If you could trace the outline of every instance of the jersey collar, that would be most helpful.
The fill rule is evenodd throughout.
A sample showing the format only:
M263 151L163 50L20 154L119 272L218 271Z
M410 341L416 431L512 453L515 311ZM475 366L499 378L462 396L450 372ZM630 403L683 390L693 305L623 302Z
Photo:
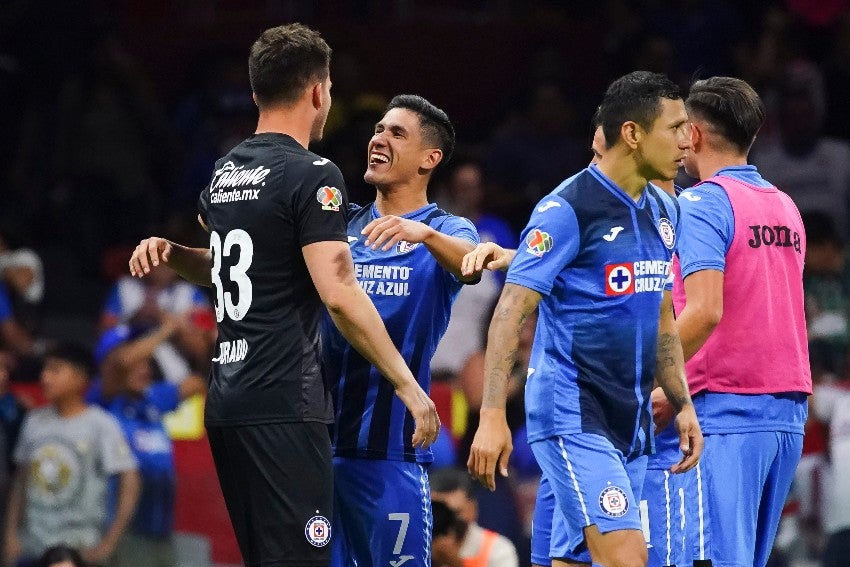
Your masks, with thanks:
M587 169L605 188L625 204L636 209L641 209L645 206L647 188L649 184L644 189L641 195L637 201L634 200L624 191L610 179L601 172L595 164L591 164Z
M436 209L438 209L436 203L429 203L423 207L403 215L398 215L402 218L409 219L413 219L420 216L424 216ZM375 201L371 206L371 210L372 218L380 218L383 216L378 212Z

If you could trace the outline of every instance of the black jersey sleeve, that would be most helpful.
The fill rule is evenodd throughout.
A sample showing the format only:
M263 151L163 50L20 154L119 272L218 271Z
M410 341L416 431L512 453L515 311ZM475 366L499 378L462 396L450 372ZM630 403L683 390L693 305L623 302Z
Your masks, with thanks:
M340 171L334 164L328 162L322 165L313 165L315 171L306 176L300 190L296 193L294 207L297 240L302 247L312 243L323 241L346 241L346 212L349 205L343 179Z

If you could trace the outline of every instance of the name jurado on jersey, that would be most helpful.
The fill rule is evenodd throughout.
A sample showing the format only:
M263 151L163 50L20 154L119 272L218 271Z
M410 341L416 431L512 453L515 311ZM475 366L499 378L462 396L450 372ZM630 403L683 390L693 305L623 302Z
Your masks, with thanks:
M406 266L397 266L366 264L355 264L355 275L362 289L369 295L400 296L410 296L409 281L413 269Z
M211 361L217 363L220 365L236 362L243 361L246 357L248 350L248 343L244 338L231 341L226 341L219 344L220 349L219 356L213 359Z

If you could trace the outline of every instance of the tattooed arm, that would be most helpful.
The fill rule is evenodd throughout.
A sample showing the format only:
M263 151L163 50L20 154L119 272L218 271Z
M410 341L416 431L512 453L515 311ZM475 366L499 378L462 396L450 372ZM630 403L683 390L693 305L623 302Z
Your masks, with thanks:
M684 358L673 312L672 295L669 291L664 291L659 321L658 341L656 359L656 381L661 387L677 414L676 425L680 438L680 448L684 456L682 460L671 468L672 473L684 472L695 466L699 459L702 450L703 440L700 428L690 396L684 370Z
M491 490L495 490L495 469L498 462L501 475L507 477L507 464L512 448L512 441L506 418L507 381L517 359L521 329L526 319L534 310L541 300L541 294L520 285L506 283L490 324L485 359L485 376L479 427L475 435L467 465L470 473L483 485Z

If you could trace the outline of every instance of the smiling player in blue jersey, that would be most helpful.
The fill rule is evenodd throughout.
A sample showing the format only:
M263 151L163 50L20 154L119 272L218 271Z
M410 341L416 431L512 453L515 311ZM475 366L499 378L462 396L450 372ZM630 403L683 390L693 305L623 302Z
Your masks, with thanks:
M374 302L394 343L424 390L430 388L430 360L448 324L452 304L464 282L478 281L461 275L461 260L480 240L472 222L449 214L427 201L427 184L435 168L450 157L454 144L454 130L446 114L420 96L400 95L391 101L368 146L368 168L363 178L377 188L376 202L363 208L352 206L348 223L348 238L359 283ZM433 459L430 449L415 448L410 440L414 422L379 371L353 349L330 323L326 320L324 359L334 394L336 419L333 433L335 488L335 503L333 565L386 565L430 566L431 529L430 493L426 468Z
M539 305L540 311L526 390L528 435L533 451L553 489L569 543L568 561L607 567L645 566L647 556L635 495L642 483L646 457L653 449L649 395L655 376L678 410L677 423L683 457L674 470L693 468L701 452L702 438L684 378L682 351L674 324L670 292L664 291L678 227L676 203L648 180L674 178L688 143L687 116L678 88L662 75L635 71L611 84L598 111L610 158L567 179L538 204L523 235L524 244L513 261L489 331L481 421L467 466L484 485L494 488L497 463L503 476L512 447L504 412L506 380L515 356L519 329L530 312Z

